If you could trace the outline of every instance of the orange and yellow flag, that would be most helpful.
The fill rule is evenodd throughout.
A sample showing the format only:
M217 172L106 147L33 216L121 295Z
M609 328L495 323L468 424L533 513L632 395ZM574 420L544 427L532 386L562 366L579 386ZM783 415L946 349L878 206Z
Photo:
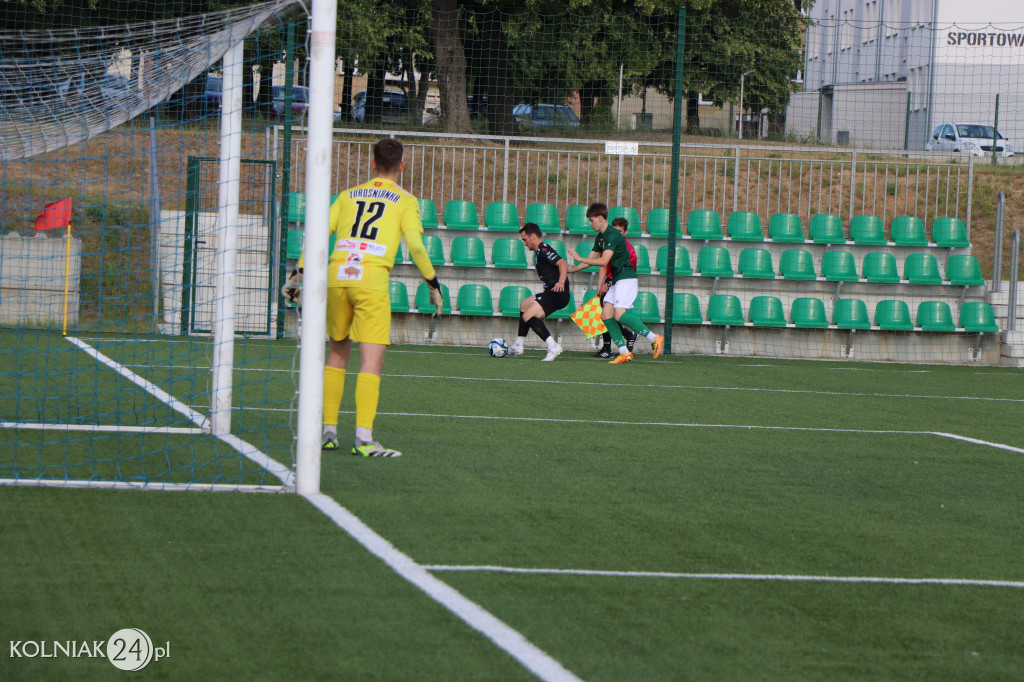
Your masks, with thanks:
M607 329L601 317L602 311L602 305L599 297L594 296L569 317L581 328L587 338L591 338L599 334L603 334Z

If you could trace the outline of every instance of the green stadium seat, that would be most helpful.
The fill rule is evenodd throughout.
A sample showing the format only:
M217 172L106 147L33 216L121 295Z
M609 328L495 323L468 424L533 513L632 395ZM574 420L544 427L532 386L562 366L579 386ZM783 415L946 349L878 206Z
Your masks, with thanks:
M565 307L548 315L546 319L568 319L575 311L577 307L572 293L570 290L570 296L569 301Z
M923 301L918 305L917 314L917 326L924 331L949 332L955 331L956 327L953 320L949 304L943 301Z
M436 205L433 200L420 198L418 200L422 225L426 229L436 229L439 223Z
M805 241L805 238L800 218L797 214L789 213L777 213L772 215L769 221L768 233L771 240L775 242L788 243L801 243Z
M739 299L735 295L729 294L716 294L710 297L707 310L708 320L711 324L720 325L743 326L744 322L742 307Z
M869 320L867 308L865 302L859 299L837 299L833 307L833 322L839 329L852 330L870 329L871 325Z
M898 246L927 246L927 240L923 221L919 218L911 216L899 216L893 219L891 227L891 236L894 243Z
M909 308L906 302L901 300L887 299L878 301L875 310L875 323L880 329L888 331L911 331L914 327L910 314Z
M900 280L894 255L888 252L871 252L865 256L862 268L862 273L865 280L874 283L898 283Z
M450 200L445 204L444 215L444 225L449 229L470 229L474 230L479 229L479 222L477 212L477 208L474 202L462 200Z
M459 236L452 240L450 256L453 265L464 267L486 267L486 262L484 248L482 240L478 237L472 236Z
M487 286L480 284L464 284L459 288L457 305L460 314L469 315L474 315L489 316L493 315L493 305L490 291Z
M751 301L749 309L749 321L756 327L785 327L786 323L783 305L778 297L767 295L754 296Z
M687 231L691 238L702 240L718 240L724 237L721 227L720 217L716 211L712 210L697 209L690 212L688 216L686 225Z
M791 321L797 328L827 328L828 324L824 304L821 299L814 297L801 297L793 300L791 308Z
M966 248L970 246L964 221L958 218L948 217L941 217L935 219L932 224L932 240L938 247L959 248Z
M784 279L791 280L802 281L815 280L817 276L814 268L814 264L812 254L808 251L804 249L788 249L781 254L779 272Z
M661 322L659 304L656 295L653 293L645 291L639 291L633 305L633 309L640 317L645 324Z
M852 217L850 231L851 240L856 244L861 245L886 245L887 241L884 232L884 226L880 218L874 215L860 215Z
M588 206L584 205L573 205L568 208L565 227L568 233L581 235L586 234L594 234L586 215Z
M290 260L297 260L300 258L304 241L304 230L296 227L287 229L286 246L286 258Z
M702 324L702 319L699 300L695 294L689 293L682 293L676 292L673 296L673 323L678 324Z
M587 240L589 241L580 242L576 249L577 253L582 256L585 257L589 256L593 248L593 241ZM599 268L596 266L590 266L578 271L586 273L595 272L593 273L599 272Z
M946 263L946 279L953 285L971 286L984 285L985 281L981 273L979 260L974 255L966 255L958 254L949 256Z
M410 312L410 305L406 286L402 281L390 280L389 285L390 303L392 312L406 313Z
M527 261L526 250L522 241L516 238L502 238L494 241L492 245L492 263L496 268L527 269Z
M608 219L609 225L616 217L621 217L627 219L627 227L630 232L638 236L641 234L640 229L641 225L638 211L632 207L620 206L613 206L609 208Z
M429 285L425 282L421 282L418 286L415 299L417 311L420 313L431 314L436 310L436 306L430 302L430 296ZM444 302L442 308L442 314L451 314L451 298L447 285L442 283L441 289Z
M733 277L734 273L729 252L725 247L715 246L704 246L698 253L697 265L701 276L708 277Z
M689 276L693 274L689 252L686 247L678 244L675 247L675 262L674 264L675 276ZM656 266L659 273L667 276L669 248L667 244L660 246L656 255Z
M431 263L435 266L440 266L445 264L445 258L443 250L443 245L441 240L438 236L431 234L425 234L423 237L423 242L428 254Z
M532 291L528 287L517 285L509 285L502 288L499 294L499 311L502 316L519 318L521 312L520 308L521 302L532 295Z
M859 277L856 270L856 265L854 257L851 252L834 250L829 250L824 253L822 264L822 275L827 281L844 282L851 282L858 281Z
M404 255L401 242L399 242L396 253L394 262L397 264L403 263L405 262Z
M567 251L564 242L558 239L551 239L545 238L544 241L546 243L558 253L563 259L567 259Z
M597 295L597 289L587 289L581 302L581 305L589 301Z
M637 258L636 270L638 274L651 274L652 270L648 250L646 246L642 244L634 244L634 248L636 252Z
M972 301L963 303L960 310L960 326L969 332L984 333L997 333L999 329L995 321L994 310L990 304L983 302Z
M931 253L915 253L907 255L904 265L904 277L910 284L942 284L937 258Z
M518 232L520 227L518 214L516 204L509 202L489 202L485 208L484 223L488 230Z
M669 209L661 208L651 209L648 214L646 226L647 232L651 237L658 238L667 238L669 235L670 224L669 226L670 214ZM676 235L677 238L682 236L681 227L683 221L679 220Z
M842 223L839 216L830 214L817 214L812 217L809 228L809 234L811 241L817 244L844 244L846 240L844 236Z
M760 218L758 214L750 211L735 211L729 217L727 230L730 238L737 241L763 241L764 237Z
M306 201L305 192L293 192L288 194L287 219L288 223L305 223Z
M767 279L775 279L775 273L772 261L771 252L763 248L746 248L741 251L738 264L738 271L740 275L746 278Z
M561 227L557 209L554 204L546 203L532 203L526 207L525 223L536 223L543 233L557 233L561 232Z

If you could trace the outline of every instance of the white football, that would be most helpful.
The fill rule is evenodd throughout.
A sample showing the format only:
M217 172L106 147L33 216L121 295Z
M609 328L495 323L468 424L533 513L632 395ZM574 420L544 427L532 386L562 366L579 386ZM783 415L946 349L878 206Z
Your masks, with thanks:
M489 353L492 357L499 358L507 356L509 352L509 347L502 338L495 338L490 341L487 347Z

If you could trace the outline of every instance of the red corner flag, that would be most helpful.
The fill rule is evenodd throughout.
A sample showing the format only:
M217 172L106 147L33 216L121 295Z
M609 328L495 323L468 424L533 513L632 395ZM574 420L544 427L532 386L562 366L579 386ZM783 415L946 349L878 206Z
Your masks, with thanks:
M70 224L72 212L72 198L69 197L62 200L46 204L43 210L36 219L34 226L35 231L42 231L64 227Z

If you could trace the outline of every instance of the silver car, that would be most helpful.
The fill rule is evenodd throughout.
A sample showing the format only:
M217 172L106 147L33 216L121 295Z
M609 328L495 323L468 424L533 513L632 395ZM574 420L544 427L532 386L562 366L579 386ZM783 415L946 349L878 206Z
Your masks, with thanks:
M993 148L993 137L998 155L1004 157L1011 157L1015 154L1012 145L1005 137L995 132L992 126L981 124L967 124L945 123L936 127L925 146L927 151L936 151L966 153L975 156L982 156L991 155Z

